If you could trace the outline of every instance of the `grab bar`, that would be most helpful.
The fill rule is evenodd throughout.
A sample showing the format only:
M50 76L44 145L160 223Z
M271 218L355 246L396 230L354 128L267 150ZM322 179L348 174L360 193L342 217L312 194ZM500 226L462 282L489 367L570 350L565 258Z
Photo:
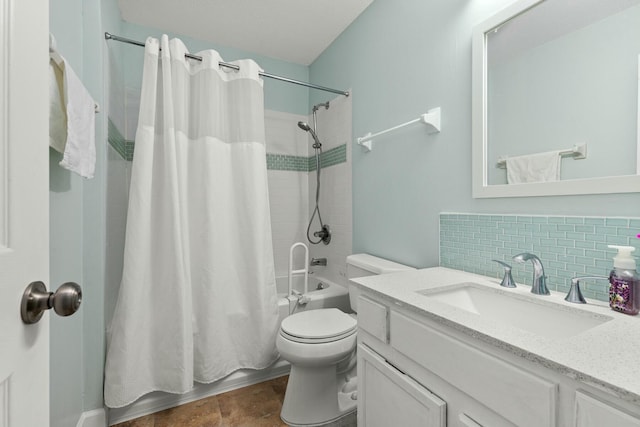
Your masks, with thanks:
M293 276L296 275L304 274L304 294L308 293L308 276L309 254L309 249L306 244L301 242L297 242L292 245L290 249L289 260L288 285L288 296L293 295ZM305 254L304 267L303 269L293 270L293 254L295 249L300 246L304 248Z

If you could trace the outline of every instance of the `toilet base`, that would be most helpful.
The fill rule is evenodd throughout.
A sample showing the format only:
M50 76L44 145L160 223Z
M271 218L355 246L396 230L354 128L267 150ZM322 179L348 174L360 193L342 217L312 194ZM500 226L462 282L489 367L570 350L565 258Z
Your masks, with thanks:
M336 376L336 365L309 368L292 365L281 413L281 419L290 426L310 427L315 426L325 426L330 423L340 422L344 418L356 411L357 400L351 398L356 396L353 385L357 379L346 375ZM336 426L350 424L332 424Z

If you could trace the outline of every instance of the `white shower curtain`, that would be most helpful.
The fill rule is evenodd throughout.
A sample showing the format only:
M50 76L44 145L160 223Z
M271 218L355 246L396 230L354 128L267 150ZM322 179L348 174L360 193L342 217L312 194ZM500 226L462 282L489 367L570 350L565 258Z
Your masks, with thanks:
M185 58L186 49L181 41L164 35L160 40L149 38L146 43L140 114L136 137L127 223L123 275L117 304L109 331L104 393L106 405L112 408L126 406L150 391L184 393L191 389L194 381L208 383L219 379L238 369L267 367L277 359L275 340L278 328L278 319L268 198L264 125L263 88L257 64L249 60L236 61L241 71L222 69L218 64L221 59L217 52L210 50L199 52L202 62Z

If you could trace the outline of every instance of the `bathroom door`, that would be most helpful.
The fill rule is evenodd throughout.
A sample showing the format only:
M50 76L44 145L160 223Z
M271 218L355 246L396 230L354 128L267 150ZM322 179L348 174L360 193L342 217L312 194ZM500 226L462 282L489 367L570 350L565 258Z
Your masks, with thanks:
M48 208L48 0L0 0L0 427L49 426L49 314L45 314L39 323L27 326L21 321L20 306L23 291L30 282L42 281L48 284L48 253L49 249Z

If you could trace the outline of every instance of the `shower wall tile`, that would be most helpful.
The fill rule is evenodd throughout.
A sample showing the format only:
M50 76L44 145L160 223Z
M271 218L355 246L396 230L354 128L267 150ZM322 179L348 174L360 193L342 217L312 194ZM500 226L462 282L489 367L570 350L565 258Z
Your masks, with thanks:
M106 217L106 240L105 263L105 281L108 285L105 289L105 324L110 324L116 302L122 275L126 222L128 203L131 163L123 158L121 154L113 150L107 150L107 158Z
M268 175L269 198L270 202L272 237L276 276L280 277L288 275L289 249L294 242L306 241L305 235L308 216L308 174L287 171L269 170ZM301 252L297 252L294 261L298 269L304 263Z
M330 101L330 109L320 108L317 113L318 135L323 144L320 202L320 209L324 223L329 225L332 233L332 239L329 245L319 244L310 246L311 256L318 258L327 257L327 267L313 267L314 273L337 283L346 284L346 257L352 253L352 201L351 146L349 142L352 138L351 119L351 99L340 96ZM315 196L316 186L315 173L309 173L309 209L310 215L315 206ZM310 156L309 170L315 172L315 159ZM315 231L319 229L319 224L316 217L310 230Z
M329 110L322 107L317 111L317 123L318 135L323 144L323 149L327 151L344 144L348 144L352 137L352 97L339 96L329 101ZM309 123L313 122L312 115L309 115Z
M307 121L307 116L269 110L265 110L265 125L266 151L274 155L283 155L289 157L302 158L306 159L309 155L310 142L308 133L300 129L296 124L300 121Z
M108 85L109 94L108 101L108 116L110 121L114 124L116 128L124 131L126 124L125 100L123 75L119 67L119 62L117 58L120 53L120 48L109 45L107 51L108 59L107 63L109 68Z
M309 159L305 157L267 153L266 159L267 163L267 169L270 170L293 171L304 172L309 172Z
M320 157L321 161L321 165L323 169L327 167L346 162L347 144L344 144L337 147L324 151ZM315 156L310 156L307 160L307 171L316 171L316 161Z
M108 119L108 141L114 150L119 154L122 159L130 161L134 158L133 157L134 141L128 140L125 139L122 134L112 120Z
M300 115L267 110L265 114L266 155L273 246L276 276L288 276L289 248L296 242L307 242L306 232L310 214L310 192L315 195L315 174L308 173L315 170L315 162L309 134L299 129L297 125L298 121L310 121L309 117ZM325 272L317 272L333 280L344 282L346 271L345 259L351 252L352 233L351 220L351 165L349 160L351 132L350 121L350 102L346 104L332 101L330 110L331 117L325 117L321 111L318 115L318 132L321 136L324 150L322 157L323 162L321 210L324 221L330 224L333 232L333 240L329 246L315 247L310 245L311 256L323 256L329 258L329 266ZM129 161L133 159L135 130L139 105L137 94L140 89L130 91L125 95L126 111L125 130L109 122L109 143L115 151L114 156ZM294 262L298 269L303 263L303 252L296 252ZM120 164L114 159L110 159L110 165ZM332 143L327 138L334 138ZM131 167L126 167L129 174Z
M109 117L108 124L108 141L112 148L119 154L122 159L126 159L126 142L124 138L113 121Z
M637 248L636 255L640 254L640 240L635 237L640 231L640 218L613 218L469 214L441 213L440 218L440 265L497 278L502 278L502 269L492 260L497 259L512 265L513 276L516 282L530 284L533 273L531 263L513 265L511 257L521 252L531 252L541 257L550 289L565 292L569 290L571 278L577 275L607 275L612 267L612 258L616 251L608 248L610 244L633 246ZM584 297L607 301L608 284L587 281L583 288Z
M124 108L126 116L126 124L124 130L124 135L127 140L134 141L137 128L140 105L140 96L141 88L126 87L124 92L125 102Z

